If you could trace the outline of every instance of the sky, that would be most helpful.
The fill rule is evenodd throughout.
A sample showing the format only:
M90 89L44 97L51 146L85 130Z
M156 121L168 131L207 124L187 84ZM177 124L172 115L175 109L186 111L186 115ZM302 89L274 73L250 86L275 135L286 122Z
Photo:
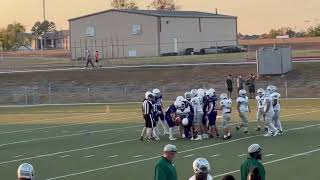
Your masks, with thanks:
M272 28L287 26L291 27L298 31L306 28L311 25L315 25L320 23L320 0L236 0L176 0L181 7L181 10L192 10L210 12L215 12L215 8L217 8L219 13L224 14L238 16L238 30L243 34L259 34L268 32ZM79 16L105 10L110 8L110 0L46 0L46 16L48 20L56 22L57 30L68 29L68 19ZM42 0L0 0L0 28L4 27L8 24L14 22L19 22L26 26L26 27L29 32L35 21L43 21ZM145 9L151 0L136 0L136 1L141 9Z

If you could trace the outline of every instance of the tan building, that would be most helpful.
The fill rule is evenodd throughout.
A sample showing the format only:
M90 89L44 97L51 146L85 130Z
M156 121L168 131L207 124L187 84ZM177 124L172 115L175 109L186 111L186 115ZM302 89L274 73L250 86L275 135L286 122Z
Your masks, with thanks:
M86 49L93 51L99 51L102 57L112 58L156 56L162 55L165 53L184 53L187 48L194 48L194 51L198 51L202 48L221 46L237 45L237 17L212 13L189 11L168 11L146 10L118 10L113 9L109 10L71 19L69 20L70 32L70 47L73 59L86 56L84 54Z

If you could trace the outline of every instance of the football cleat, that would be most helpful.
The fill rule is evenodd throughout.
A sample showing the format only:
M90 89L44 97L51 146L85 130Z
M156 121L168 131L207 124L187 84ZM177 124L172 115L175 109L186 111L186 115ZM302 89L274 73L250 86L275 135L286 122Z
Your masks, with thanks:
M177 140L177 138L171 137L169 137L170 142L171 141L173 141Z
M143 136L140 136L139 140L142 141L143 141Z
M266 137L271 137L272 135L272 133L267 133L263 136Z
M256 131L260 131L261 129L261 127L259 125L256 129Z
M279 130L276 130L273 134L273 136L277 136L279 134Z
M236 130L240 130L240 126L236 126Z

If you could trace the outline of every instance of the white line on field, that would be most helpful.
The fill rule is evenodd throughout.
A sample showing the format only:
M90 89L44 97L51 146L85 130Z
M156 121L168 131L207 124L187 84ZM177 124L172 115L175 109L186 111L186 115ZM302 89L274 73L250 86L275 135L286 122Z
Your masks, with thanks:
M63 158L71 156L69 155L64 155L60 156L60 158Z
M64 130L62 130L61 133L66 133L70 131Z
M136 156L131 156L135 158L136 158L144 156L142 155L134 155Z
M82 133L78 133L65 135L53 136L49 137L39 138L32 139L21 141L12 142L8 143L0 144L0 147L11 145L25 143L31 142L44 140L55 139L67 137L71 137L75 136L86 135L89 133L92 134L96 133L100 133L104 132L113 131L121 129L126 129L140 127L143 125L136 125L134 126L130 126L119 128L108 129L92 131Z
M16 156L11 156L14 158L22 157L24 155L14 155Z
M120 156L118 155L111 155L107 157L111 158L114 158Z
M270 164L281 161L294 158L301 156L303 156L307 154L309 154L320 151L320 147L319 149L317 149L301 153L293 155L278 159L270 161L263 163L265 165ZM233 171L232 171L221 174L214 176L214 178L222 177L223 176L228 174L232 174L240 172L240 170L235 170Z
M216 157L220 156L220 154L216 154L211 156L209 157Z
M193 157L194 155L195 154L191 154L189 155L183 156L184 158Z
M50 131L43 131L44 133L48 133Z
M240 154L236 156L241 157L246 156L246 154L245 154Z
M0 136L2 134L8 134L22 132L32 132L32 130L50 129L53 128L62 127L66 127L80 125L96 123L103 122L107 122L114 121L114 119L105 119L107 120L103 120L91 121L83 122L68 124L59 125L43 127L38 128L26 129L11 131L4 132L0 132ZM132 117L128 118L128 117L116 119L119 120L124 120L126 119L137 118L141 116L136 116L138 117Z
M94 169L84 171L75 173L72 173L60 176L48 178L45 180L51 180L64 178L74 176L85 174L102 170L111 169L111 168L123 166L137 163L152 160L158 158L162 156L155 156L153 157L147 158L134 161L132 161L124 163L112 165ZM199 147L182 151L177 152L179 153L183 153L192 151L216 146L224 144L228 144L234 142L252 138L262 136L264 135L253 135L255 136L250 136L242 138L235 139L230 141L218 143L210 145ZM315 124L306 126L307 127L312 127L319 126L320 124ZM293 130L289 129L285 131L291 131ZM239 170L235 171L238 172Z
M12 160L8 161L0 162L0 164L6 164L14 162L23 161L25 160L36 159L44 157L48 157L59 154L67 153L71 152L75 152L85 150L98 148L110 145L124 143L132 141L136 141L136 139L128 139L130 140L125 140L111 143L107 143L98 145L92 146L76 149L69 150L58 152L48 154L38 155L31 157L20 159ZM260 136L262 135L257 135L255 136L250 136L242 138L236 139L230 141L219 143L214 144L206 146L195 148L183 151L180 151L180 153L187 152L199 149L216 146L223 144L225 144L238 141L247 139ZM307 126L305 127L315 127L320 125L320 124L316 124ZM232 123L235 124L239 124L237 123ZM286 131L290 131L290 128L289 130ZM253 120L252 122L254 122ZM138 162L140 162L139 160Z
M68 153L73 152L81 151L85 150L94 149L96 148L108 146L117 144L124 143L132 141L137 141L137 139L130 139L126 140L120 141L115 142L102 144L94 146L87 147L76 149L69 150L63 151L47 154L38 155L30 157L22 158L23 159L18 159L7 161L0 162L0 164L7 164L9 163L23 161L28 160L41 158L46 157L50 157L56 155Z
M90 158L96 156L94 155L86 155L88 156L84 156L84 158Z
M276 154L266 154L268 155L263 155L266 157L274 156Z

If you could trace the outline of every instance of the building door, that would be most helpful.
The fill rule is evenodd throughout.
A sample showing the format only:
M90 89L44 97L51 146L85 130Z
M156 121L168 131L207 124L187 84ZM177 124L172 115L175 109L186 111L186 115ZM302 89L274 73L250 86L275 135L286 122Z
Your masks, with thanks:
M174 48L174 52L177 53L178 53L178 38L176 37L174 38L173 39L173 43L174 47L172 48Z

